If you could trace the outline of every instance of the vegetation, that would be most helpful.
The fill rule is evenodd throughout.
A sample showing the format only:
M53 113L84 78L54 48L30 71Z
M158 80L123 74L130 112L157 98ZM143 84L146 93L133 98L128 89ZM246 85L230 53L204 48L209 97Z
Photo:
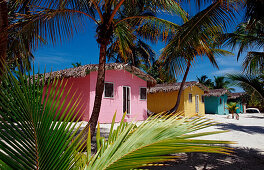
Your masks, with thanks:
M239 116L236 112L237 108L238 110L237 103L235 102L232 102L228 103L226 108L229 112L230 113L232 114L232 120L234 117L234 113L236 115L236 119L239 120Z
M1 104L0 114L1 120L0 143L1 165L8 166L13 169L68 169L72 167L78 158L77 154L80 149L79 136L74 141L73 138L77 129L78 131L77 123L73 122L76 116L79 99L73 100L74 96L68 96L68 93L64 91L65 83L62 81L54 80L53 82L49 82L46 89L44 87L44 81L40 82L42 78L33 76L31 77L24 75L20 72L13 74L10 70L5 72L0 89L0 106ZM68 105L64 104L67 96L71 99Z
M197 78L198 82L204 85L210 89L213 89L214 85L214 81L213 83L211 79L207 79L209 78L205 75L203 75L199 78L198 76Z
M123 1L82 1L84 0L77 1L73 0L62 2L59 0L55 1L51 0L45 1L40 0L36 1L14 1L9 2L15 2L16 11L21 11L26 8L28 12L25 14L16 13L19 17L15 19L19 22L10 26L11 27L19 25L23 28L21 31L25 37L31 41L34 47L40 42L39 37L50 40L55 43L59 40L67 40L80 30L85 28L87 22L92 21L92 23L96 25L96 32L97 42L100 48L98 73L97 77L95 101L91 117L89 123L91 126L91 132L94 133L100 111L105 75L105 66L107 51L107 47L112 44L115 38L119 47L119 54L122 54L122 57L126 57L128 53L132 53L127 46L136 39L134 38L140 35L142 38L149 33L148 26L162 25L168 23L165 21L157 18L152 14L156 14L159 11L167 11L173 14L178 14L184 18L186 14L175 1L170 0L162 1L155 1L155 4L150 1ZM138 30L134 31L132 26L136 23L140 23ZM163 30L171 28L169 27L163 27ZM157 35L152 35L150 36L145 36L150 38ZM124 12L124 10L128 11L130 12Z
M138 126L132 123L125 123L124 120L125 114L120 124L114 131L115 116L113 119L111 129L108 140L100 136L100 132L98 131L96 136L97 144L97 152L92 155L90 145L92 141L88 140L87 155L82 153L83 157L77 164L86 169L128 169L149 166L150 163L157 162L162 162L177 159L178 156L168 155L173 153L192 152L229 153L231 151L227 148L215 145L215 144L231 143L226 141L205 140L193 139L197 137L220 133L219 131L217 132L197 133L187 134L212 125L215 123L201 118L190 120L186 119L182 119L177 115L158 118L161 116L157 115L148 119ZM90 132L88 136L89 139Z
M222 76L214 76L214 87L212 88L217 89L226 89L230 91L235 91L235 89L230 87L231 85L230 81L227 80L226 77Z
M177 82L177 80L174 75L169 74L167 70L166 70L161 66L165 65L157 60L149 67L145 65L141 65L141 67L146 73L150 75L156 80L158 84L167 83L173 83Z
M88 136L85 137L87 146L87 154L82 153L83 144L80 139L84 131L77 135L80 126L74 121L80 109L79 102L79 96L76 101L74 96L68 96L69 92L64 90L67 82L56 80L46 82L48 83L46 88L44 82L45 77L38 75L26 75L19 72L16 74L6 70L0 89L1 108L0 113L1 118L0 145L0 152L1 156L0 167L8 169L72 169L127 169L145 166L151 163L169 161L178 157L167 154L187 152L205 152L229 154L231 152L230 148L224 147L218 144L228 144L232 143L228 141L206 140L192 139L197 137L220 133L225 131L220 131L201 133L193 133L198 130L216 124L209 120L202 118L190 119L183 119L179 116L169 116L163 117L158 115L150 118L138 126L132 123L124 123L125 113L119 126L114 130L115 115L114 116L108 140L100 136L100 129L99 127L96 135L97 143L97 152L91 155L91 133L89 127ZM65 104L66 98L70 98L70 103Z
M214 40L219 33L223 32L227 23L231 21L233 17L232 9L234 4L228 1L227 3L222 1L215 1L205 9L198 13L194 16L189 19L183 24L177 27L177 32L173 35L168 44L163 50L161 55L160 60L164 62L165 68L169 70L171 74L175 75L184 72L183 80L182 80L177 99L175 105L169 112L174 112L178 109L180 102L180 97L182 93L182 90L191 66L194 63L198 56L206 56L214 66L218 68L215 58L216 55L229 55L230 53L224 50L220 49L214 44Z
M257 107L262 108L262 107L264 103L264 76L262 75L257 75L259 76L254 75L244 74L229 74L228 77L234 84L242 88L247 94L248 95L244 96L247 101L248 106L253 106Z
M76 68L82 65L81 62L75 62L77 63L72 63L73 68Z

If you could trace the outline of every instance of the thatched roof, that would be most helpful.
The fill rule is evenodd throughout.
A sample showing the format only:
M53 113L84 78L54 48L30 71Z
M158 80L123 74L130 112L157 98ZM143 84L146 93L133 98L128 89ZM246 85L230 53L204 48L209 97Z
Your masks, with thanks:
M229 95L231 93L226 89L212 89L208 91L209 92L203 95L206 96L214 96L218 97L224 95L225 94Z
M52 79L59 78L57 79L68 78L73 78L84 77L90 73L92 71L97 71L98 69L98 64L87 64L89 65L78 66L80 67L66 69L45 74L45 82L49 79L54 80ZM154 78L140 70L139 68L125 64L121 63L107 63L105 66L106 70L125 70L129 72L146 81L147 81L148 86L153 86L156 84L156 80Z
M181 82L177 83L165 84L157 84L156 86L152 87L148 90L148 93L154 93L163 92L167 92L176 91L180 89ZM190 81L192 82L185 82L183 89L186 89L188 87L197 86L203 90L206 91L209 89L207 87L200 83L195 81Z
M228 97L228 99L235 99L240 98L243 94L244 96L245 92L241 92L239 93L230 93Z

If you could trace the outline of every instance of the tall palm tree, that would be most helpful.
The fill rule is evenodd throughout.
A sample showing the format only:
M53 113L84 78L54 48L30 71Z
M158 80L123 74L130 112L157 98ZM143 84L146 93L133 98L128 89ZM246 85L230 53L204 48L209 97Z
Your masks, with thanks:
M254 75L242 74L229 74L226 76L238 86L242 87L244 89L250 89L250 90L253 94L254 92L258 93L263 103L264 99L264 76L263 74L257 75L259 76Z
M172 0L159 0L155 1L127 0L112 1L90 0L89 1L83 0L71 0L67 1L55 0L57 1L49 0L45 1L39 0L35 1L29 1L27 4L29 9L34 12L27 15L19 15L26 20L20 23L26 31L28 38L33 39L37 42L39 42L39 40L34 39L38 34L45 39L49 39L55 43L59 40L58 39L62 41L72 36L75 32L75 30L79 30L87 22L87 18L95 24L96 28L96 40L100 47L98 72L96 86L96 92L92 114L89 121L89 126L91 126L92 135L95 130L100 111L105 75L105 67L107 51L107 47L111 44L114 39L115 34L121 41L118 42L119 48L123 50L122 56L125 57L131 51L126 51L128 43L135 40L136 35L134 30L131 30L133 23L141 23L139 28L141 32L146 33L148 32L147 28L149 23L153 23L152 25L158 26L162 23L167 24L165 20L159 19L152 15L148 15L150 11L155 14L159 11L167 11L182 16L182 18L186 19L186 13L180 8L179 4ZM124 10L130 11L123 15ZM148 21L148 24L144 24L145 21ZM28 31L33 29L35 31ZM153 34L152 37L157 36ZM167 29L164 26L163 29ZM139 34L139 30L136 33ZM88 131L88 126L86 128Z
M7 2L4 0L0 0L0 33L1 31L0 38L0 62L1 60L0 67L0 75L1 75L4 68L3 62L6 60L7 53L6 55L7 49L7 36L8 18L8 13Z
M218 49L213 43L216 34L223 31L225 28L226 23L230 22L234 16L231 9L233 4L223 3L225 2L221 1L216 1L206 8L197 14L178 28L177 32L170 41L168 45L164 49L160 59L165 62L165 67L170 70L171 74L179 74L180 72L184 72L184 74L175 105L169 112L173 112L177 111L180 102L180 98L182 91L184 85L191 66L195 61L197 56L204 56L208 57L213 66L218 67L215 59L215 55L219 55L226 54L226 51Z
M203 75L199 78L198 76L197 78L198 82L206 86L211 89L211 87L212 89L214 85L211 79L207 79L209 78L205 75Z
M263 64L264 66L264 54L263 50L264 44L264 18L263 21L257 21L249 28L250 21L243 23L239 24L234 32L225 34L220 38L222 39L220 42L227 46L232 47L233 50L237 45L239 47L238 56L237 54L237 58L238 60L243 52L247 52L247 54L244 60L243 65L243 71L245 71L250 74L257 74L263 71L264 69ZM261 50L259 51L253 51L255 50Z

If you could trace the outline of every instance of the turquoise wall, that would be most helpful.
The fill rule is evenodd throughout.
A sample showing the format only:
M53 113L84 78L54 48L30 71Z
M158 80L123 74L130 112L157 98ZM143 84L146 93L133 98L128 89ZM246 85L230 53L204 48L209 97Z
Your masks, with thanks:
M226 109L227 99L227 95L223 95L219 97L212 96L208 96L210 97L205 96L205 113L210 114L217 114L222 115L229 114L228 110ZM220 103L220 98L222 101L221 105Z
M243 113L243 106L241 102L237 101L237 105L235 105L239 108L236 110L236 113Z

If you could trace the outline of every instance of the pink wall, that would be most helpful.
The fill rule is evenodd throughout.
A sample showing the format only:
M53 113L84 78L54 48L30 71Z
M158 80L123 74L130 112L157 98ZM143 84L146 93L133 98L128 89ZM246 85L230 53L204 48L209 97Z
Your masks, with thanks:
M112 82L114 85L114 98L106 98L105 99L103 95L101 110L99 118L99 123L111 123L113 117L115 112L117 113L116 122L120 122L123 115L123 86L129 86L131 89L131 114L126 117L126 121L135 120L145 120L147 117L147 100L140 100L140 87L147 87L147 82L128 72L124 70L106 70L106 82ZM64 94L62 98L65 98L67 91L71 88L70 92L66 100L66 105L65 103L64 109L66 108L67 104L76 91L75 97L74 95L73 101L76 101L80 94L81 99L78 108L80 111L78 117L81 116L80 120L89 121L92 111L94 102L97 72L92 72L85 77L64 79L63 84L67 81L66 89Z
M131 89L131 115L127 116L127 120L145 120L147 117L147 100L140 100L140 87L147 87L147 82L128 72L124 70L106 70L105 82L110 82L114 83L114 98L105 98L103 97L100 115L99 120L100 123L111 123L114 113L117 111L116 122L120 122L123 114L123 86L129 86ZM89 112L91 115L92 111L94 102L97 73L97 72L90 72L90 101ZM85 119L87 121L89 120Z
M62 82L62 87L66 87L64 92L62 97L61 104L69 91L68 97L67 95L66 101L63 108L62 107L63 111L64 111L71 99L72 101L69 108L71 108L76 101L79 102L78 107L77 107L75 112L78 113L78 114L75 119L76 121L81 115L81 119L79 120L84 120L89 119L89 98L90 92L89 94L90 84L90 80L89 76L85 76L87 77L75 78L64 79L63 81L59 81L59 84ZM49 90L51 87L52 86L49 86ZM56 86L58 86L57 89L59 86L59 85ZM71 109L67 110L69 111Z

